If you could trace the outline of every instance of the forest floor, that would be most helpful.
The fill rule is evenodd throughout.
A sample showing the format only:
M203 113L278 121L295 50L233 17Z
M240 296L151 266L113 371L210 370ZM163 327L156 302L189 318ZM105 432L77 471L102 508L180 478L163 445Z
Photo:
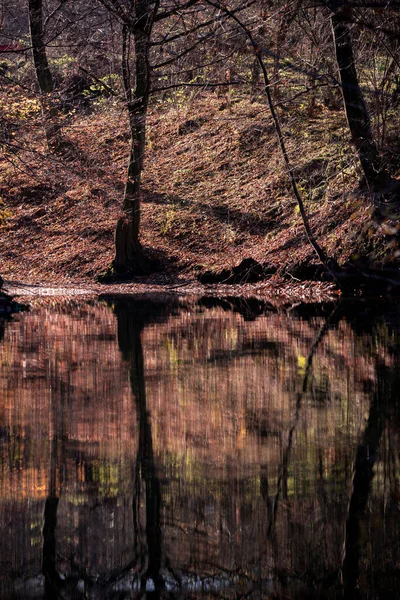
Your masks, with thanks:
M141 240L144 248L159 260L161 271L120 284L104 285L96 281L112 262L114 228L120 214L129 148L128 126L123 108L116 100L105 99L88 114L77 113L65 117L62 130L66 145L63 155L50 155L46 148L39 117L35 108L12 136L0 159L0 273L8 283L8 289L15 291L22 281L31 290L50 290L59 285L66 290L81 289L90 294L116 290L121 293L170 290L189 293L258 294L264 296L280 294L316 301L330 297L335 293L334 284L322 280L317 258L307 239L280 155L270 116L264 103L238 97L229 110L214 93L202 92L183 104L172 103L167 111L153 105L148 120L147 152L144 165ZM392 243L390 225L373 223L371 204L365 192L360 191L360 173L350 145L344 116L341 111L331 111L320 105L310 115L306 107L299 106L296 121L305 127L293 126L290 115L282 111L281 118L291 158L314 233L324 250L340 263L373 264L379 268L398 259L397 246Z

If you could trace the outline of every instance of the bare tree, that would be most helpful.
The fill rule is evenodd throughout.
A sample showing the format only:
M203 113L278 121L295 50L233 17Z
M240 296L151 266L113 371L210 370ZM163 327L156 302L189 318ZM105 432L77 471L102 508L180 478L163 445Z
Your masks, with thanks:
M212 37L212 31L203 33L200 29L213 23L206 15L202 23L196 23L188 27L184 20L185 11L196 4L197 0L177 0L166 5L165 10L160 11L160 0L130 0L124 4L117 0L99 0L122 24L122 75L131 136L130 154L121 216L117 223L115 237L115 256L113 266L116 274L127 274L140 271L146 263L146 258L141 249L140 239L141 201L141 183L146 137L146 121L149 99L152 92L152 77L154 72L180 62L185 57L198 48L202 42ZM171 52L169 58L150 64L152 48L164 47L179 40L188 40L194 31L199 32L192 44L182 45ZM152 36L155 24L159 25L163 22L168 22L167 33L160 34L158 40L153 42ZM132 86L130 67L130 54L131 40L134 53L134 83ZM198 13L202 15L204 11L204 6ZM182 82L170 86L178 87ZM157 87L156 91L164 89Z
M159 8L160 0L143 0L133 1L123 4L116 0L99 0L121 22L123 30L122 43L122 72L131 137L130 154L123 203L122 214L117 223L115 237L115 249L114 268L117 273L128 273L132 271L140 253L139 233L140 229L140 205L141 181L146 135L146 119L151 83L151 76L149 59L150 47L150 40L155 18ZM131 36L133 41L135 60L135 83L133 88L130 75L129 53Z
M46 47L44 39L43 22L43 4L42 0L28 0L29 20L30 32L33 58L37 80L41 96L41 100L44 128L49 149L56 149L60 147L60 133L56 122L57 110L52 96L55 87L54 82L47 58Z
M351 34L349 23L352 19L352 8L348 6L341 0L333 0L327 3L331 13L332 30L345 110L350 131L369 189L378 201L386 197L399 203L400 197L398 182L390 176L376 146L372 133L370 117L358 79L355 63Z
M33 58L40 91L45 94L51 94L54 90L54 84L47 57L46 48L44 40L43 27L43 5L42 0L28 0L29 12L29 19Z

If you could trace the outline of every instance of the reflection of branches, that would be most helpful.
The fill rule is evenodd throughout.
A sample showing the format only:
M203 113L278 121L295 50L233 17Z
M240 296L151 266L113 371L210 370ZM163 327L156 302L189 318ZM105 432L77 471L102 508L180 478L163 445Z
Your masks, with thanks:
M292 425L289 431L288 441L285 449L283 453L282 461L277 483L277 489L273 504L270 513L267 534L270 537L274 528L275 524L278 505L283 486L285 486L287 481L288 469L293 442L293 437L300 418L300 414L304 395L307 391L309 378L311 373L313 359L319 345L331 326L334 319L337 315L340 304L340 300L320 329L311 347L307 358L304 376L302 386L302 390L297 395L295 414Z
M363 436L362 441L357 450L354 470L353 489L349 505L349 510L346 525L346 531L345 552L342 567L345 592L345 597L356 598L358 594L359 563L361 551L361 524L364 517L374 475L373 471L377 458L380 442L386 421L389 397L389 383L393 377L393 371L387 369L380 365L377 370L377 388L373 395L367 424Z
M137 562L136 557L121 569L116 570L112 573L109 576L103 583L103 587L108 588L115 585L120 581L123 580L125 576L129 574L132 575L135 569L137 570Z

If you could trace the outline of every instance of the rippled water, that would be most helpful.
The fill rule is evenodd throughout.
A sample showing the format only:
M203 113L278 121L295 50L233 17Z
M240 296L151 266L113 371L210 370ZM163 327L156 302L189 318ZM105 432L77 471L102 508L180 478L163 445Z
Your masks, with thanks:
M107 302L33 309L4 324L0 349L0 598L341 598L397 598L400 587L399 355L400 307L395 304L345 304L319 307L299 306L285 312L257 302L230 300L159 301L152 298L140 301L111 299Z

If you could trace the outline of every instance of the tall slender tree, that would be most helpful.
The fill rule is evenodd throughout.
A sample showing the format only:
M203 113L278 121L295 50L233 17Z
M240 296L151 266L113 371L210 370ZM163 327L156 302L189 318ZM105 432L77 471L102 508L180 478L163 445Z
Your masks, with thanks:
M350 25L353 19L352 14L353 9L343 0L329 0L328 7L331 12L331 21L332 31L345 111L353 143L356 149L369 189L378 201L385 197L397 203L400 203L400 187L398 181L392 178L388 172L384 162L379 154L372 132L369 112L361 89L359 84L354 56Z
M161 0L128 0L125 4L117 0L98 0L122 23L122 75L129 120L131 143L123 203L122 214L117 223L115 235L115 248L114 269L117 274L129 274L142 269L145 258L141 250L140 238L141 202L141 181L146 139L146 122L149 99L152 89L152 71L158 66L150 65L150 53L152 46L152 35L154 24L163 20L167 20L196 4L197 0L177 0L163 11L159 11ZM131 40L133 45L135 74L133 86L131 79L129 53ZM189 53L186 48L178 57ZM183 34L168 37L174 40ZM175 59L171 59L164 64L168 64Z
M117 223L115 237L115 249L114 268L117 273L128 273L133 270L140 254L140 242L139 238L140 224L140 210L141 182L146 136L146 118L151 85L151 73L149 59L151 31L159 8L159 0L131 0L125 5L116 0L99 0L122 23L122 75L129 120L131 143L123 203L122 214ZM131 39L133 40L135 69L135 82L133 87L130 74L129 52Z
M54 92L54 81L49 66L44 38L43 25L43 4L42 0L28 0L30 33L32 46L32 51L36 74L40 90L43 94L48 94Z
M56 120L57 112L52 95L55 87L47 56L43 24L43 0L28 0L29 22L33 58L38 85L40 90L43 122L47 143L50 150L60 148L60 132Z

